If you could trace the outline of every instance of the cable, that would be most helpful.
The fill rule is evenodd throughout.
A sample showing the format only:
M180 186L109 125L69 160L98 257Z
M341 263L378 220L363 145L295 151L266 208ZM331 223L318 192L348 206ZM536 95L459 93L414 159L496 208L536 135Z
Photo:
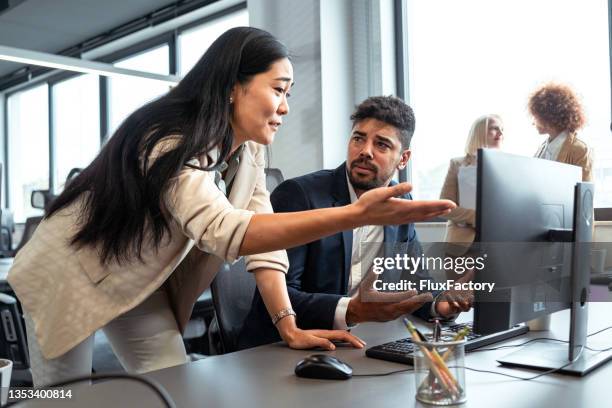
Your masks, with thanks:
M353 377L369 377L386 376L399 373L411 371L415 371L413 367L405 369L399 370L384 373L366 374L353 374Z
M570 341L551 338L536 338L528 340L522 343L509 345L504 345L496 347L486 348L480 348L472 350L468 353L471 353L485 351L489 351L522 346L532 342L539 341L553 341L565 343L569 343ZM605 328L587 335L589 337L596 335L608 330L612 329L612 326L610 326ZM612 347L604 349L594 349L587 346L583 347L590 351L601 352L612 350Z
M590 337L598 334L605 331L612 329L612 326L608 326L610 327L607 327L598 331L587 335L587 337Z
M606 352L612 350L612 347L610 347L603 349L595 349L588 347L586 347L588 350L596 352ZM607 327L598 331L587 335L587 337L590 337L601 333L608 330L612 329L612 326L608 326L610 327Z
M525 381L533 380L538 378L561 370L577 361L581 356L586 347L582 347L579 354L572 361L568 362L562 366L548 370L531 377L522 377L504 373L502 372L485 370L477 369L465 366L448 366L448 368L463 368L467 370L478 372L495 374ZM403 372L414 371L414 368L409 368L385 373L375 374L354 374L353 377L362 377L385 376ZM555 339L541 338L543 339L534 339L517 345L509 346L504 347L518 347L536 340L548 340L563 341Z
M584 347L590 351L597 352L604 352L612 350L612 347L610 347L603 349L594 349L586 346Z
M575 362L576 360L569 362L564 365L560 367L548 370L541 373L537 375L530 377L522 377L495 371L484 370L472 368L471 367L463 366L464 369L477 372L494 374L512 378L520 380L527 381L533 380L546 375L559 371ZM461 368L461 366L452 366L457 368Z
M572 360L559 367L552 369L547 370L536 375L529 377L523 377L505 373L497 371L493 371L477 369L465 366L451 366L454 368L463 368L472 371L485 373L494 374L507 377L524 381L528 381L536 379L559 371L572 364L579 360L583 352L586 347L582 346L577 356ZM552 340L550 339L544 339L547 340ZM520 346L519 344L515 346Z
M484 351L489 351L503 349L507 348L511 348L523 346L529 343L537 341L553 341L565 343L568 343L568 341L551 338L535 338L521 343L509 345L504 345L496 347L488 348L480 348L469 351L470 355L472 353Z
M80 382L91 380L106 380L121 379L130 380L142 383L154 391L157 396L162 400L166 407L171 408L177 408L173 400L165 389L155 381L143 376L125 373L119 373L117 374L95 374L88 376L82 376L44 386L43 388L49 388L60 387ZM34 398L24 398L17 401L11 402L4 406L8 407L27 400L36 399Z
M476 352L497 350L501 349L519 347L535 341L554 341L562 343L568 343L570 341L551 338L535 338L528 341L521 343L517 344L500 346L491 348L481 348L469 351L470 354ZM607 351L612 350L612 347L604 349L595 349L588 346L582 346L587 350L595 352L603 352Z

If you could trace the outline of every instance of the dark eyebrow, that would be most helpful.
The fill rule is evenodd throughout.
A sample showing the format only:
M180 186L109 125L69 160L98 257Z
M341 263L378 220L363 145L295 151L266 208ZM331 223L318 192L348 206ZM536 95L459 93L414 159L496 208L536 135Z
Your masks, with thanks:
M365 136L367 135L363 132L355 130L355 131L352 132L353 135L356 134L360 136Z
M393 140L385 136L379 135L381 134L376 134L376 137L381 140L391 144L392 146L394 145Z
M293 87L295 83L296 82L292 82L291 81L291 78L285 77L277 77L279 78L275 78L275 80L283 81L284 82L291 82L291 84L291 87Z

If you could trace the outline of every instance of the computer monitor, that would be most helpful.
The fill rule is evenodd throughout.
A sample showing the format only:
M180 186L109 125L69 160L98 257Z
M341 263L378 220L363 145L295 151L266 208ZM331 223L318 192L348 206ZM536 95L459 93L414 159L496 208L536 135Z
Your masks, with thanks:
M572 230L574 214L574 191L576 184L581 181L581 168L552 161L514 155L491 149L481 149L478 153L476 213L476 240L482 252L487 254L486 270L477 275L476 281L493 282L497 285L494 293L476 292L476 304L474 312L474 330L484 335L507 329L516 324L524 322L570 307L571 281L571 249L568 243L549 241L550 230Z
M558 369L562 372L579 375L584 375L612 358L612 352L594 354L585 348L587 336L590 244L593 230L593 184L581 182L581 168L546 160L517 156L497 151L482 149L478 152L477 186L476 237L480 250L488 256L486 268L478 276L477 280L498 283L496 292L491 294L476 293L474 319L474 330L482 334L507 329L511 326L567 308L571 309L568 345L534 343L497 361L505 365L545 369Z

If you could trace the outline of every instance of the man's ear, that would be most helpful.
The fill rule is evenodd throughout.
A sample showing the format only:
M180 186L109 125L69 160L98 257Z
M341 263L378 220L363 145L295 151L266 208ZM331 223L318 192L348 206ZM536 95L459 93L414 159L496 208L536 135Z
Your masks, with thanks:
M402 151L400 161L397 166L398 171L399 170L403 170L406 166L411 155L411 151L412 150L406 149Z

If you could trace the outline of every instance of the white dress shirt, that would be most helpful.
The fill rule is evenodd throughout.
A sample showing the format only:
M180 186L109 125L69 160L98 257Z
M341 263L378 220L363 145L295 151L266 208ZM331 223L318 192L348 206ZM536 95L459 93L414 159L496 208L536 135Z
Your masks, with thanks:
M556 161L563 144L568 136L568 131L564 131L554 138L555 139L550 140L550 136L543 144L536 155L536 157L548 160Z
M374 257L379 253L382 248L384 240L384 226L363 226L353 230L351 262L351 267L348 285L348 291L349 295L353 295L358 289L363 277L363 271L368 271L372 266ZM333 328L339 330L345 330L356 325L347 326L346 317L346 313L351 297L347 296L340 299L335 310ZM347 174L347 181L351 203L354 203L358 199ZM437 296L432 303L430 309L430 313L431 317L440 317L436 311ZM453 320L459 313L444 318ZM364 265L368 265L364 269Z
M349 296L357 291L363 277L363 272L368 270L372 266L373 260L382 247L384 239L384 226L373 226L368 225L353 229L351 264L348 286ZM343 297L339 301L335 310L333 329L347 330L348 326L346 322L346 314L350 297ZM347 175L347 181L351 204L358 200L354 189Z

